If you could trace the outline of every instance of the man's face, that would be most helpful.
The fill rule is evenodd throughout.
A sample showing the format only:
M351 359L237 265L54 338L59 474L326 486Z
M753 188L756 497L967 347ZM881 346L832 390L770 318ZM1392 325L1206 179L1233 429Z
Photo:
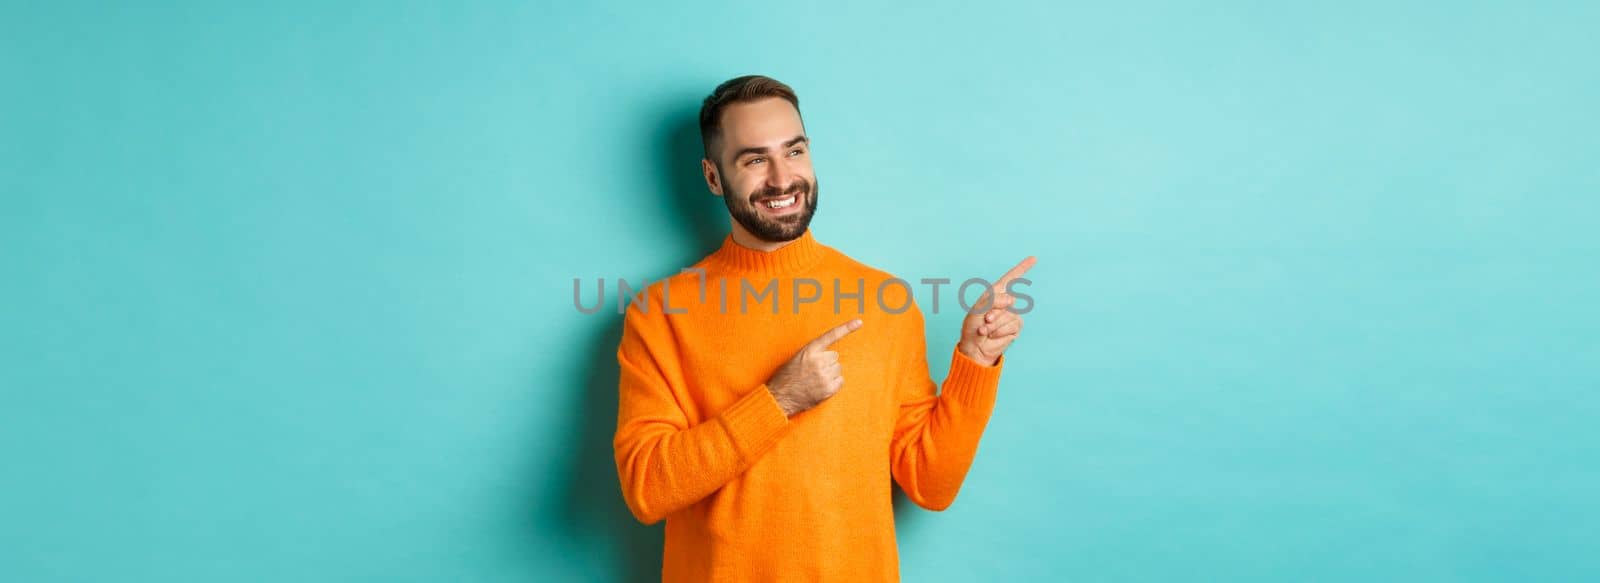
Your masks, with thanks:
M707 176L713 192L722 196L731 216L746 230L757 238L769 242L784 242L796 239L807 229L817 207L817 185L809 156L809 144L798 112L786 99L770 98L731 105L722 112L721 144L716 147L716 176Z

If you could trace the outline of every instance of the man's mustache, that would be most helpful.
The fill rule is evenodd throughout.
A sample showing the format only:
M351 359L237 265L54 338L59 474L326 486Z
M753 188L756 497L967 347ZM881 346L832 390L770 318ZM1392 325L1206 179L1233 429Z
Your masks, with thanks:
M802 179L785 189L780 191L778 188L769 187L754 193L749 197L749 201L753 204L757 200L791 194L801 195L809 193L811 189L809 181Z

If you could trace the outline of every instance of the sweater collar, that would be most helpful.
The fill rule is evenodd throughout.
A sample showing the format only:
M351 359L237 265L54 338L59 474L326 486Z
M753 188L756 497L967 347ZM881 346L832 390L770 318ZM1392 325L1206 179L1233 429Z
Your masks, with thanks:
M766 252L746 247L735 242L731 234L726 236L721 246L710 257L725 266L731 271L764 275L780 275L800 271L813 266L824 256L826 247L814 238L812 231L808 228L801 236L775 251Z

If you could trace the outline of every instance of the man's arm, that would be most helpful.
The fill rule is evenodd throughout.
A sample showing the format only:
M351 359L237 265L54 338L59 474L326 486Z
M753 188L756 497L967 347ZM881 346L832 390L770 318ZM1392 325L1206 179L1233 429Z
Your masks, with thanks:
M678 359L660 319L662 314L645 315L630 307L625 317L623 335L617 354L620 369L618 426L614 441L614 451L624 500L635 517L644 524L653 524L712 493L742 473L774 445L790 423L786 414L765 384L753 388L714 417L691 427L667 378L680 378Z
M1021 331L1022 318L1011 309L1015 301L1010 287L1037 262L1031 255L1003 275L972 307L962 324L962 331L941 393L935 397L933 383L928 375L923 336L923 317L913 301L907 322L913 328L900 333L908 347L903 351L910 355L899 378L900 406L891 452L893 477L917 505L933 510L942 510L952 504L976 453L977 447L994 405L1005 352Z
M921 311L912 303L907 324L911 328L903 332L909 357L903 361L897 387L900 405L891 447L891 475L913 502L930 510L943 510L952 504L976 454L978 444L992 412L1004 358L1000 355L993 366L984 366L957 350L952 351L950 370L939 394L935 395L935 386L928 373Z
M620 370L618 427L613 445L624 498L635 518L648 525L702 499L746 471L776 443L790 425L789 418L811 408L835 394L844 383L836 354L827 348L863 325L859 319L844 323L805 345L767 381L741 396L713 418L691 426L678 401L682 387L673 387L670 379L683 379L680 360L660 309L649 315L630 308L625 316L623 336L617 352Z

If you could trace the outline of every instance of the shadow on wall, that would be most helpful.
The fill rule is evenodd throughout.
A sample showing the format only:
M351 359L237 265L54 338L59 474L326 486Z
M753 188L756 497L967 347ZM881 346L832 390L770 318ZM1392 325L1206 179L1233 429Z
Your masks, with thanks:
M607 544L594 551L610 550L616 555L587 563L613 566L612 572L585 574L592 581L646 582L660 581L664 530L664 522L645 527L632 516L622 499L612 443L617 422L619 373L616 353L621 337L622 316L615 309L616 298L608 294L609 308L583 319L590 332L583 361L574 364L582 368L573 378L583 378L581 408L576 414L570 436L579 440L574 466L565 475L572 477L556 502L563 529L580 540L604 540ZM699 96L685 95L667 101L676 105L649 121L659 129L644 150L655 154L654 168L661 181L659 190L647 196L664 196L664 204L643 200L638 209L666 209L661 219L681 228L685 242L676 248L676 264L662 265L655 278L671 275L716 249L728 232L726 211L719 200L707 191L699 169L702 150L698 126Z

